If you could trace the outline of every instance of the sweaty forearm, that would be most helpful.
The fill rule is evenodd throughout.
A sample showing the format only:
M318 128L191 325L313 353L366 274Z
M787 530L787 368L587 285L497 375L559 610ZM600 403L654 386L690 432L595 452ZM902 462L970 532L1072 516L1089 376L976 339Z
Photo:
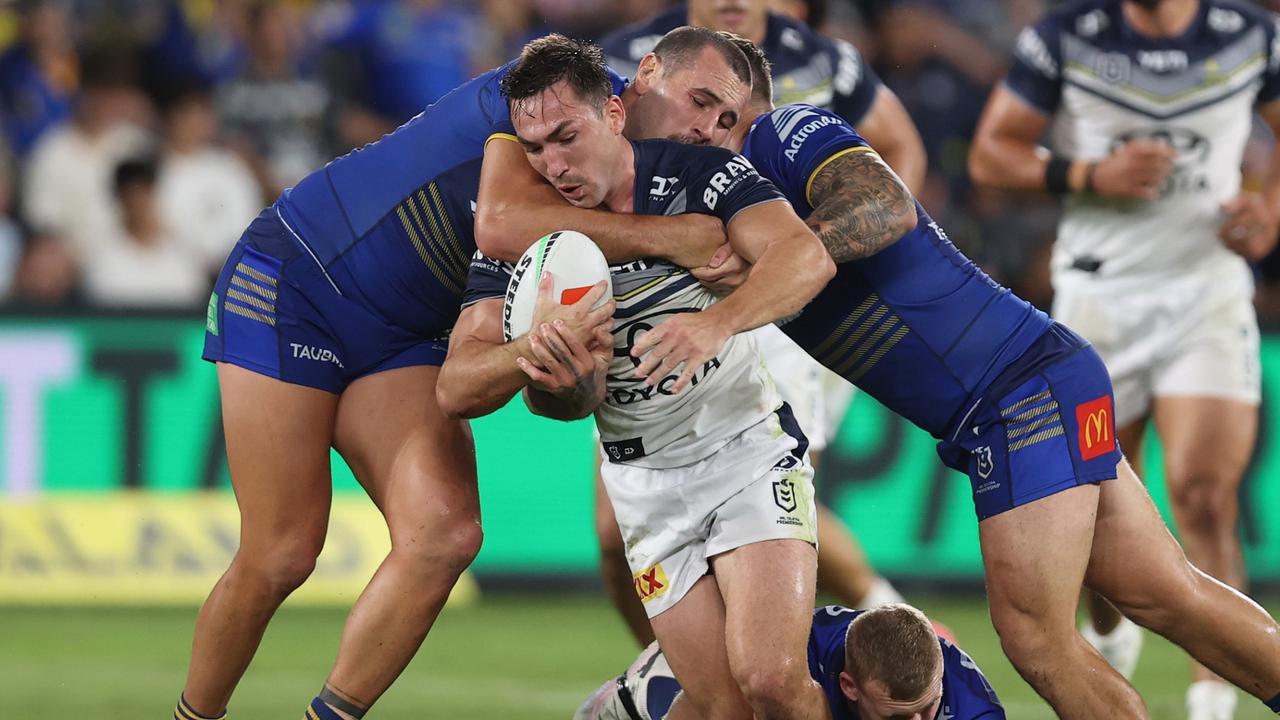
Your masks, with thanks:
M705 264L723 241L723 234L704 216L687 215L671 216L654 216L612 213L604 210L578 208L564 202L552 188L546 187L553 197L542 196L531 201L498 203L478 212L476 220L476 238L479 249L487 256L513 263L541 236L560 230L572 230L583 233L592 239L611 263L618 264L648 257L664 258L682 266L695 267Z
M825 250L806 233L806 237L772 242L760 254L743 284L729 296L704 311L717 316L717 320L734 334L772 323L799 312L822 290L835 272L835 264Z
M451 353L444 365L437 385L440 404L447 414L467 418L481 417L501 408L528 383L528 377L520 370L515 361L518 356L530 357L526 336L509 343L497 344L475 340L467 342Z

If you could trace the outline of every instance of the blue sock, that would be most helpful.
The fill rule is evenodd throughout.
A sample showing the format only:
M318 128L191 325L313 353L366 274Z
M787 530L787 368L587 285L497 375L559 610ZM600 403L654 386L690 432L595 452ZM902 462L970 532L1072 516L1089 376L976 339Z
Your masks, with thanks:
M311 702L305 714L306 720L343 720L334 709L333 709L317 696Z
M1270 710L1276 714L1280 714L1280 694L1278 694L1270 700L1265 703Z
M216 716L208 716L202 715L193 710L187 702L184 696L180 694L180 699L174 710L174 720L226 720L227 714L225 708L222 713Z

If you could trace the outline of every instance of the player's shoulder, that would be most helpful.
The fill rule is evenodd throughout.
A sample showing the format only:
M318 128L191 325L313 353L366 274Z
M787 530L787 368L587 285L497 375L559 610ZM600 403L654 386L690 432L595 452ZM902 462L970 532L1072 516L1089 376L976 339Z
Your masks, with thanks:
M741 156L731 150L709 145L694 145L662 139L652 139L632 142L639 156L637 169L650 177L665 176L676 176L690 179L704 175L708 172L726 164Z
M1052 41L1063 35L1094 36L1111 29L1117 24L1115 20L1119 4L1119 0L1072 0L1048 9L1035 24L1028 29L1035 31L1047 41Z
M823 35L802 22L780 13L769 12L766 34L762 48L776 68L779 64L785 66L792 62L806 63L814 56L820 54L838 54L842 42Z
M687 11L684 6L680 5L641 21L620 28L602 37L599 44L610 61L626 61L630 63L637 63L652 50L665 34L678 27L685 25L687 21Z
M1262 6L1240 0L1204 0L1207 6L1205 20L1207 29L1215 34L1232 36L1247 32L1255 28L1261 28L1268 33L1275 33L1280 16Z

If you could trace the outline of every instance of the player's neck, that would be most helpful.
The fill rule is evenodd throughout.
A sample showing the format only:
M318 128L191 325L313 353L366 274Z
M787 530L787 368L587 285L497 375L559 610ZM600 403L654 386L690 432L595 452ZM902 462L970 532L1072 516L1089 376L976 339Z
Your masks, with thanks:
M619 150L616 154L615 182L604 198L603 203L609 210L619 213L632 213L634 208L634 191L636 174L635 169L635 154L633 146L625 137L619 136Z
M756 19L746 24L742 27L733 31L760 46L764 41L768 25L768 13L763 13ZM690 7L688 14L688 24L713 29L720 29L715 21L714 11L704 16L697 13Z
M1155 38L1166 38L1177 37L1186 32L1193 22L1199 10L1200 0L1160 0L1159 4L1152 9L1135 2L1123 2L1122 9L1125 19L1132 28L1143 35Z

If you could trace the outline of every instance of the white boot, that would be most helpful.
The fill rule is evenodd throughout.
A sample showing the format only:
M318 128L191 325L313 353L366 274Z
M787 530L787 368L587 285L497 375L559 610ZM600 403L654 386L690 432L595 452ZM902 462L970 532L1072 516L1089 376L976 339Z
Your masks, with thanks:
M1237 704L1237 693L1234 687L1222 681L1216 680L1204 680L1191 683L1187 692L1188 720L1232 720Z
M1107 635L1099 635L1090 623L1086 623L1080 632L1083 636L1107 661L1113 668L1127 679L1131 678L1136 667L1143 642L1143 633L1141 628L1127 618L1122 617L1116 627Z

